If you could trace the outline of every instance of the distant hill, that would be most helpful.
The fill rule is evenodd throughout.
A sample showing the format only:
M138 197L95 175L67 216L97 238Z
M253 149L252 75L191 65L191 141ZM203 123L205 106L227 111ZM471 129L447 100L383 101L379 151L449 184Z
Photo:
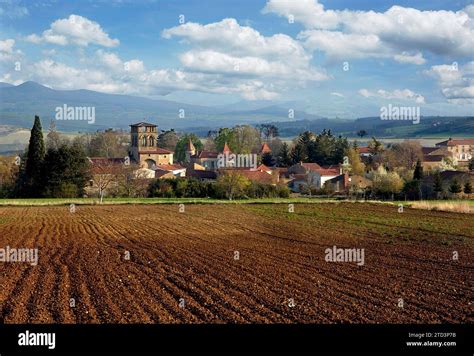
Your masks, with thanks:
M359 130L366 130L368 138L372 136L390 138L410 138L433 137L444 137L451 136L474 137L474 116L468 117L421 117L419 124L414 124L409 121L384 121L377 117L370 117L353 120L339 120L331 119L309 120L278 122L273 123L279 128L280 135L284 137L292 137L303 131L310 130L308 131L319 132L325 129L330 129L335 134L350 137L356 137Z
M231 107L209 107L185 104L166 100L155 100L147 98L125 95L108 94L87 90L55 90L34 82L29 81L17 86L13 86L6 83L0 83L0 116L2 124L30 128L35 114L39 115L45 126L54 117L56 107L61 107L65 104L69 106L95 106L96 120L94 126L84 121L57 121L58 130L67 131L92 131L109 127L118 128L126 128L132 123L145 120L154 122L162 128L180 128L197 126L215 128L225 124L230 125L268 121L288 119L288 112L276 106L255 108L251 105L248 111L242 110L238 111ZM184 118L179 117L180 110L184 110ZM318 117L309 115L309 117L314 119Z

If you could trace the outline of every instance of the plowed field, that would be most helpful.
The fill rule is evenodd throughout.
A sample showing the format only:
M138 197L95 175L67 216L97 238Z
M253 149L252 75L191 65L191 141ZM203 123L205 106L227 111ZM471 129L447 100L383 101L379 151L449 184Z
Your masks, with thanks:
M39 248L39 261L37 267L27 263L0 262L0 323L336 323L409 323L472 322L474 251L474 221L472 215L408 209L399 214L395 206L356 203L295 205L293 213L288 213L288 205L187 205L181 214L177 205L125 206L78 206L73 214L68 207L0 207L0 248ZM334 246L345 248L364 248L366 261L361 266L353 262L325 262L325 250Z

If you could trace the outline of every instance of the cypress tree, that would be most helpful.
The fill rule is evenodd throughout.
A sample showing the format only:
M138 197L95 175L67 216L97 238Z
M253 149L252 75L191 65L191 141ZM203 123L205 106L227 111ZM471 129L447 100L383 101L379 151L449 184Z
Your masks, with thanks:
M435 191L438 199L439 199L440 194L443 192L443 181L441 176L439 172L436 172L434 176L433 190Z
M40 187L41 175L41 170L45 155L45 147L42 130L41 122L39 116L35 116L35 120L31 132L28 149L27 155L27 159L25 168L25 172L27 180L28 190L30 190L29 194L33 193L34 194L38 193L37 189Z
M468 181L467 181L464 186L464 193L468 195L469 196L472 192L472 186L470 182Z
M295 164L299 163L300 162L305 162L307 161L307 157L304 146L303 146L299 143L294 146L292 151L291 153L292 163Z
M458 194L459 193L462 191L462 188L460 184L456 178L454 178L451 183L449 189L450 192L454 194Z
M414 172L414 176L413 179L417 180L421 180L423 177L423 168L420 160L417 160L416 165Z
M273 167L277 164L275 159L272 154L273 153L268 152L266 153L264 153L262 157L262 162L265 166L269 167Z
M282 167L286 167L290 166L292 162L291 157L291 153L287 143L285 142L284 142L280 150L278 157L278 165Z

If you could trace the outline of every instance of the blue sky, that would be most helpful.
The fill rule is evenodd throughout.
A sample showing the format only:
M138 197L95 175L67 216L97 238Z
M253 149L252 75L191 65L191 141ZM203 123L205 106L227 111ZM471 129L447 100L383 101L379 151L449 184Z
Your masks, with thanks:
M269 105L294 106L322 116L337 117L353 117L377 115L382 105L421 106L422 115L474 115L474 5L469 1L425 1L259 0L99 1L28 1L0 0L0 81L19 84L27 80L33 80L56 89L85 89L166 99L205 105L220 105L242 101L242 105L253 102Z

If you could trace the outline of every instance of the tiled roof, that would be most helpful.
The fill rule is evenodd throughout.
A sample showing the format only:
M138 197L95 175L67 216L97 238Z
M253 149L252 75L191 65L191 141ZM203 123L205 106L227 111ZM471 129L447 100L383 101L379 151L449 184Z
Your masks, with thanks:
M369 147L358 147L357 150L359 154L371 153L370 152Z
M208 158L213 159L218 157L218 153L217 152L209 151L201 151L196 154L197 158Z
M186 172L186 176L188 177L192 177L200 179L215 179L218 177L217 176L216 172L212 171L200 170L189 170Z
M272 170L271 168L263 164L261 164L261 165L257 167L257 170L261 171L265 171L267 172Z
M267 184L274 184L273 176L265 172L250 170L239 170L238 173L244 176L249 179L249 180Z
M89 159L93 166L94 165L117 165L124 164L125 160L121 157L117 158L97 157L90 157Z
M444 141L443 141L437 144L437 145L444 146L466 145L474 145L474 139L452 139Z
M443 160L444 156L442 155L424 155L422 161L425 162L441 162Z
M301 163L301 164L305 169L313 171L321 169L321 166L319 164L315 163Z
M159 164L155 166L156 170L160 170L169 171L179 170L186 169L186 168L178 164Z
M322 168L324 169L319 169L314 171L318 173L322 176L336 176L340 174L340 173L339 169L326 169Z
M422 153L425 155L427 155L441 148L437 147L422 147Z
M155 127L158 125L148 123L146 122L140 122L135 124L129 125L132 127L141 127L145 126L146 127Z

